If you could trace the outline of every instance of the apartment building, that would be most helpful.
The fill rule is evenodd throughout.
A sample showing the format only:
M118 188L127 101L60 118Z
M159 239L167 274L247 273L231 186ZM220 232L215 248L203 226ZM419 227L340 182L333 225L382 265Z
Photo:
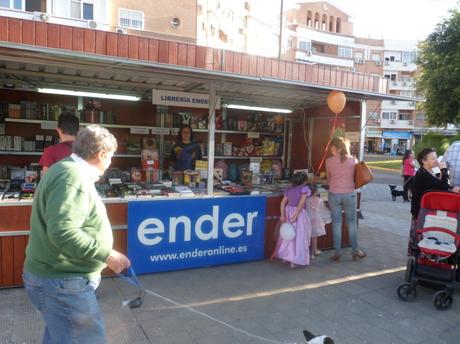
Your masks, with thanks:
M301 62L331 66L336 66L343 69L352 70L354 66L353 57L353 50L355 43L355 38L353 35L353 24L348 13L325 1L307 2L301 3L285 12L285 26L287 31L283 37L285 42L283 46L283 57Z
M335 66L340 69L352 70L369 75L385 76L388 80L390 93L397 95L409 97L415 97L416 50L418 42L363 38L354 36L353 31L353 23L349 13L328 1L306 1L285 12L288 40L283 53L285 58L312 64ZM412 147L415 141L414 131L419 135L426 125L423 114L416 115L416 105L414 101L391 101L375 102L369 101L367 105L366 144L369 152L379 152L391 154L402 154L404 150Z
M197 23L196 17L197 9L196 0L158 0L152 1L130 0L0 0L0 15L5 16L28 19L71 26L116 32L120 34L128 33L187 43L196 43Z
M197 0L197 44L210 47L235 51L264 56L274 57L278 57L280 13L281 8L279 6L280 0L234 0L230 1L218 0Z
M139 0L110 0L108 13L109 15L109 24L112 28L116 28L118 32L128 32L126 33L189 43L197 43L197 0L157 0L153 1Z

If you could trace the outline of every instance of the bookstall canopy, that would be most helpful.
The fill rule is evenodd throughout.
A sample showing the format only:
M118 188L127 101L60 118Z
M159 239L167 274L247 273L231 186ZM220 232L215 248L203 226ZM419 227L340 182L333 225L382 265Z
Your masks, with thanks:
M308 83L216 71L116 57L102 56L92 54L33 46L0 42L0 87L34 91L40 88L55 88L138 96L145 100L151 100L152 89L159 89L184 92L209 93L210 83L214 84L216 92L220 97L223 104L235 103L249 105L258 105L267 107L296 109L326 104L326 95L333 87ZM357 89L342 89L346 94L348 100L374 99L408 100L410 98L394 96L389 94L365 91Z

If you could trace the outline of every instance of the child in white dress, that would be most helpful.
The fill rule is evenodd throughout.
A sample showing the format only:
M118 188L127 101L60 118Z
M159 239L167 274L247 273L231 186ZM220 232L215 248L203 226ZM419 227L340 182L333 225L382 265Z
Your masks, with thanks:
M311 232L311 250L310 250L312 258L320 254L321 252L317 247L317 238L326 234L325 228L325 224L331 222L330 213L329 208L328 210L323 201L318 194L316 185L308 185L311 190L311 194L306 200L305 205L308 215L310 219L312 231Z

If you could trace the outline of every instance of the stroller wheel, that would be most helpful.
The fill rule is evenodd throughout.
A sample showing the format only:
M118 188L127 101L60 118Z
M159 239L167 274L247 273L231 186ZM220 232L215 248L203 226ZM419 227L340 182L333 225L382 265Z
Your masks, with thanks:
M445 290L441 290L441 291L436 292L433 297L433 299L434 305L437 310L446 310L450 308L453 302L453 298L451 294Z
M397 288L397 293L399 297L402 301L409 302L410 302L414 301L417 295L416 291L416 287L409 283L405 283L401 285L400 285L398 289Z
M405 282L410 283L412 278L412 274L415 266L415 258L413 257L409 257L407 263L405 275Z

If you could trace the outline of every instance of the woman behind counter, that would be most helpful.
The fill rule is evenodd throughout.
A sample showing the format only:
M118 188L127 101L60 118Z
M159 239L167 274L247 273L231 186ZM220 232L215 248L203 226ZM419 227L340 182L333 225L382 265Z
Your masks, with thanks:
M173 164L174 171L194 170L196 160L202 160L202 154L200 145L194 141L194 137L192 128L188 125L182 125L179 131L176 142L173 147L170 155L170 159Z

